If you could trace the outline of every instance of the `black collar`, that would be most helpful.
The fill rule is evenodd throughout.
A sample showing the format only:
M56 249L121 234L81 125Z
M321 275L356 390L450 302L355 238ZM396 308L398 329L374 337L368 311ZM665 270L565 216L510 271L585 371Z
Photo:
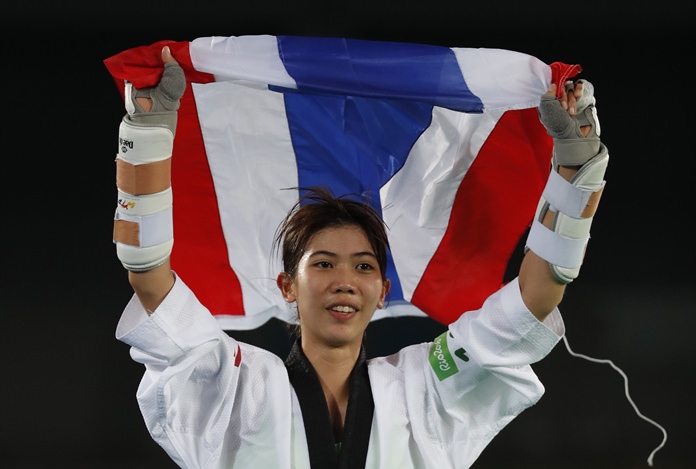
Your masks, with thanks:
M340 454L337 452L325 397L315 370L304 354L299 339L294 344L285 362L290 381L296 392L302 412L309 453L311 469L364 469L368 450L374 407L374 403L369 380L365 350L363 346L349 379L349 396Z

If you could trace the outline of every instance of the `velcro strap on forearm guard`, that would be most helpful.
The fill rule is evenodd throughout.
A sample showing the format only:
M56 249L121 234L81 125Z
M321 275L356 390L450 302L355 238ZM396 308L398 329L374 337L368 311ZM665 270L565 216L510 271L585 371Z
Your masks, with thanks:
M547 228L538 220L534 220L527 239L527 247L540 257L554 266L575 269L581 267L589 236L582 238L573 238L563 236L554 229L553 231Z
M542 196L549 204L551 210L561 212L566 215L573 218L586 218L591 216L594 212L593 206L595 209L597 204L590 202L593 197L597 197L598 193L603 189L605 182L603 181L597 187L587 188L575 185L563 178L554 168L551 172Z
M116 246L117 256L127 270L134 271L146 271L158 266L165 262L171 252L173 245L173 220L171 203L161 210L163 199L171 198L171 190L154 196L153 201L143 197L139 202L132 206L127 203L119 204L115 213L114 220L113 239ZM133 212L127 213L129 207ZM145 214L141 212L150 212Z
M172 208L171 206L166 209L147 215L133 215L116 210L114 224L114 240L119 243L137 247L151 247L168 241L173 238Z
M608 163L608 150L601 144L599 153L580 168L570 181L566 181L553 170L538 206L536 216L528 237L526 247L548 262L555 278L562 284L570 283L578 276L590 235L591 224L605 184L604 176ZM550 230L546 228L542 223L549 209L555 212Z
M173 199L171 187L154 194L138 195L134 195L118 190L118 196L117 211L122 214L134 216L141 216L150 215L161 211L170 209L172 205Z

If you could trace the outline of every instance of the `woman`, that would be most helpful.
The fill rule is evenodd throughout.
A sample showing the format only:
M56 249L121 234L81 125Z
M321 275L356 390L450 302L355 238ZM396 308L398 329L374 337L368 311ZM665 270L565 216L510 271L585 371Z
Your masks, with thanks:
M363 335L376 309L383 307L391 282L385 277L388 248L387 233L379 215L366 204L346 197L335 197L323 188L309 188L278 229L275 247L281 251L283 269L276 281L283 298L297 308L300 334L285 363L272 353L229 337L181 279L169 267L170 238L148 248L127 243L126 229L133 223L126 215L117 216L114 229L118 257L127 269L135 293L118 324L117 338L132 346L132 357L147 367L137 395L150 434L182 468L466 468L472 464L495 435L518 414L538 401L544 390L530 366L550 352L565 331L558 307L566 286L579 273L578 261L567 262L567 238L584 239L599 198L607 155L597 136L598 125L591 95L582 96L584 83L577 83L556 99L554 84L543 98L539 113L550 134L558 141L553 172L567 183L557 182L545 193L528 244L518 277L489 297L480 310L467 312L431 343L412 345L391 356L365 360ZM166 70L157 88L127 91L129 113L122 124L120 138L131 151L118 154L117 181L121 198L129 198L128 186L142 189L131 197L150 197L164 213L171 203L166 180L154 165L167 165L169 151L158 144L167 135L173 141L178 104L185 82L181 70L166 46L161 53ZM562 202L569 194L583 196L583 209L575 213ZM141 165L140 177L127 169L134 164Z

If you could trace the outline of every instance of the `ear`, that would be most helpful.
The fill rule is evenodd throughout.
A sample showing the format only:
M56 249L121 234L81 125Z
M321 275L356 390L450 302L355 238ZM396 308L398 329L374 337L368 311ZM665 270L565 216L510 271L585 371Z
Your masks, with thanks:
M290 276L286 272L281 272L277 278L277 285L280 290L282 295L286 302L291 303L296 301L296 296L294 292L294 284Z
M384 306L384 304L386 296L389 292L390 291L391 283L390 279L387 278L383 283L382 292L380 299L378 302L377 307L381 310Z

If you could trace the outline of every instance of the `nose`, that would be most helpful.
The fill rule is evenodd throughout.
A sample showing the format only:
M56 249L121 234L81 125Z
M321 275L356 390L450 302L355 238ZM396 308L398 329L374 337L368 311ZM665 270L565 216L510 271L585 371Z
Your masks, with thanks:
M335 269L335 275L334 280L332 286L332 291L335 293L355 293L355 285L353 281L353 276L352 272L347 269Z
M335 285L334 290L333 288L334 293L354 293L354 289L351 285L344 283L339 284Z

